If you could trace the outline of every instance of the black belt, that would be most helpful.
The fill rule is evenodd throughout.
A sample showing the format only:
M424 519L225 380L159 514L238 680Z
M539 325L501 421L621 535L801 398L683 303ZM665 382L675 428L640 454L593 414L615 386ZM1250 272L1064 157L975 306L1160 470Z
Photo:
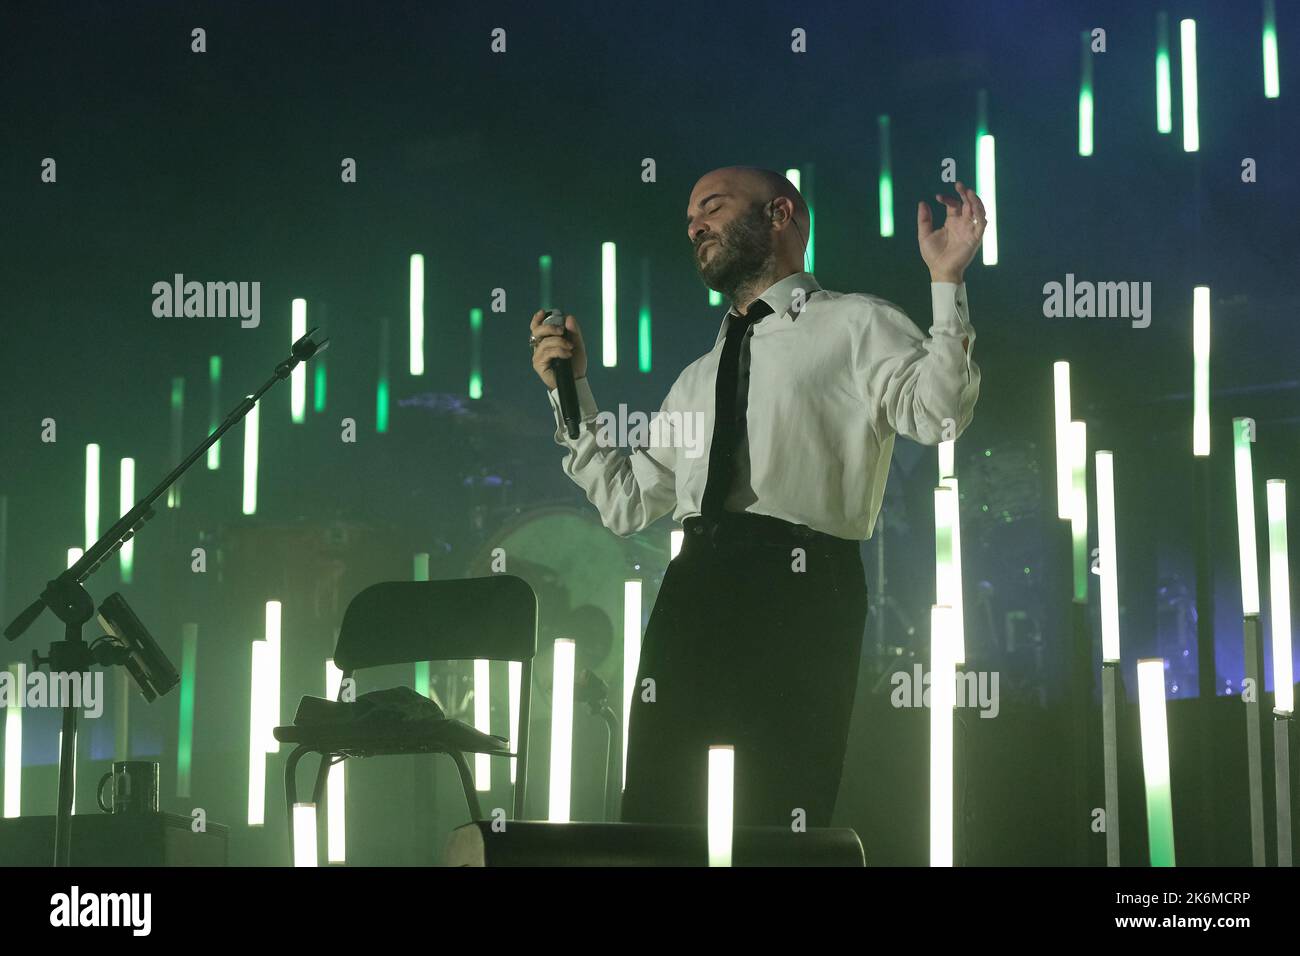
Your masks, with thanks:
M764 545L786 547L806 547L831 553L851 554L860 557L860 541L840 538L770 516L746 512L724 512L718 520L710 521L700 516L689 517L682 522L688 540L700 540L715 545Z

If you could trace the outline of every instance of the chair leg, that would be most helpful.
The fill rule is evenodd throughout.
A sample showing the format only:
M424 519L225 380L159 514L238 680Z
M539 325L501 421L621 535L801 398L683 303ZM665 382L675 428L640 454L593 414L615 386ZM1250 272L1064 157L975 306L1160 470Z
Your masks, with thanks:
M464 753L457 751L447 751L448 755L451 756L457 767L466 799L467 804L472 821L476 822L483 819L481 809L476 794L475 786Z
M284 777L285 785L290 857L290 866L294 865L295 859L293 807L297 800L296 773L298 764L302 757L311 750L307 746L299 745L290 755L286 762Z

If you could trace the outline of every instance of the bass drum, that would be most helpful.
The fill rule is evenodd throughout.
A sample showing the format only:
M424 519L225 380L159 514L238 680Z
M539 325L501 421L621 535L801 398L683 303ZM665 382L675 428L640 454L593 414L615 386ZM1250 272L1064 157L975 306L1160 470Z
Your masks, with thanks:
M539 683L549 685L551 678L551 649L556 638L574 639L577 671L592 670L616 692L622 682L622 635L625 580L636 578L643 580L642 626L649 613L651 597L669 561L669 532L644 532L624 539L605 528L594 514L568 507L541 507L514 515L485 540L466 568L467 577L509 572L525 580L537 594L539 621L535 676Z

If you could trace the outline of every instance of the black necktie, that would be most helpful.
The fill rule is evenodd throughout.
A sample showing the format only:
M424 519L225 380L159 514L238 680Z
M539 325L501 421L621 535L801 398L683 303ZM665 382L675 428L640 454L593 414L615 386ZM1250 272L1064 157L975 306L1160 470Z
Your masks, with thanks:
M750 305L746 316L731 315L728 330L717 373L715 396L715 423L710 447L708 475L701 508L703 516L707 519L714 519L722 515L724 503L735 477L735 455L740 433L740 424L737 420L737 406L740 360L743 342L752 325L773 312L772 308L759 298Z

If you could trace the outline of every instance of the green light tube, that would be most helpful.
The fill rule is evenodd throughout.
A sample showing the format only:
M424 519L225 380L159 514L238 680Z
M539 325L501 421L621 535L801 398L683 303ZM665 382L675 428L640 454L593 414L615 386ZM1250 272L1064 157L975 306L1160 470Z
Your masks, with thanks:
M954 476L955 468L955 440L946 440L940 442L937 447L938 451L939 472L938 476L942 484L942 479Z
M1271 628L1273 655L1273 675L1275 696L1274 711L1279 714L1290 715L1294 709L1288 546L1286 515L1286 481L1281 479L1266 480L1267 515L1269 534L1269 553Z
M1157 16L1156 92L1157 129L1160 134L1169 134L1172 130L1172 101L1169 35L1167 13L1159 12Z
M954 739L954 723L956 684L952 615L952 608L935 604L931 611L930 754L930 867L952 867L954 860Z
M475 659L474 664L474 728L485 734L491 734L490 681L490 662L485 659ZM491 767L490 756L485 753L475 753L475 786L479 792L491 791Z
M471 337L471 367L469 379L468 392L470 399L475 400L482 398L483 377L482 372L482 339L483 311L479 308L472 308L469 313Z
M508 682L510 734L510 749L512 753L518 754L520 707L521 703L520 699L522 686L522 661L508 661ZM517 775L517 758L511 757L509 761L510 765L510 778L511 784L515 784Z
M1098 521L1098 551L1100 578L1102 657L1103 662L1120 662L1120 633L1119 629L1117 544L1112 451L1100 450L1095 453L1096 488Z
M1137 666L1140 728L1148 830L1150 866L1175 866L1175 855L1164 679L1164 659L1139 659Z
M1207 286L1196 286L1193 291L1194 410L1193 429L1193 456L1203 457L1210 455L1210 358L1211 336L1210 291Z
M602 304L602 363L604 367L615 367L617 360L617 325L616 320L617 308L616 249L614 242L603 242L601 246Z
M1253 472L1251 449L1251 434L1254 424L1250 418L1235 418L1233 422L1234 430L1234 472L1242 595L1243 616L1257 616L1260 610Z
M269 721L267 711L269 700L269 647L264 640L251 641L252 669L251 673L250 700L248 826L263 826L265 819L266 754L265 741L266 727Z
M715 290L710 289L708 290L709 298L709 306L718 306L722 304L723 300L721 294Z
M959 665L965 665L963 577L962 573L960 516L960 497L958 479L953 475L940 480L940 486L948 489L951 493L948 505L951 528L951 588L949 604L952 608L953 650L954 662Z
M135 461L131 458L122 458L120 462L119 475L119 517L126 515L135 504ZM123 543L119 551L121 581L126 585L133 581L133 563L135 538L133 537Z
M1271 99L1280 97L1280 84L1274 0L1263 0L1262 58L1263 62L1265 97Z
M5 711L4 767L4 792L3 815L6 819L21 816L22 750L22 709L16 693L7 703ZM18 687L25 686L24 667L21 663L11 663L8 668L12 676L13 686Z
M548 817L549 822L569 822L570 814L575 651L574 640L561 638L554 641L554 658L551 733L551 747Z
M983 241L983 264L991 266L997 264L998 259L996 175L995 142L993 135L985 133L979 137L977 144L977 192L985 207L987 219Z
M380 320L380 358L379 375L376 396L376 432L382 434L388 432L390 395L389 386L389 370L390 332L388 319L385 317Z
M415 665L415 689L422 697L430 698L430 665L428 661L417 661ZM427 582L430 578L430 553L418 553L414 555L412 580L419 582Z
M244 419L243 476L242 511L244 515L252 515L256 512L258 471L260 402L257 402Z
M172 465L179 464L182 457L184 395L184 377L177 377L172 380L170 404L170 461ZM181 483L182 479L178 479L167 491L167 508L172 509L181 507Z
M346 760L330 766L327 779L327 859L329 863L346 863ZM341 689L342 672L331 659L325 661L325 677L326 699L337 700Z
M801 193L808 208L809 218L809 231L805 253L805 259L804 270L813 273L815 264L815 219L813 195L812 170L810 165L806 185L800 168L790 168L785 171L786 177L796 189Z
M188 798L191 794L191 782L196 679L198 623L185 623L182 627L182 653L179 704L177 764L177 797Z
M734 820L734 774L735 756L734 747L730 745L710 745L708 755L707 828L708 858L710 867L730 867L732 863Z
M890 117L882 113L878 118L879 146L879 178L878 187L879 225L881 237L892 237L894 233L894 199L893 195L890 132Z
M957 585L954 555L954 520L956 511L955 492L952 488L940 484L934 491L935 522L936 588L936 604L955 608L957 600ZM953 626L955 635L955 621L950 619L949 624Z
M641 261L641 300L638 318L638 367L640 372L647 373L651 371L651 311L650 288L650 263L648 257L643 257Z
M1081 34L1081 77L1079 97L1079 110L1078 151L1080 156L1087 157L1093 155L1093 134L1094 130L1093 115L1094 100L1093 87L1093 61L1090 45L1090 34L1084 30Z
M552 256L543 253L539 258L540 292L540 309L552 309Z
M1071 409L1069 362L1058 361L1053 364L1057 486L1058 508L1058 518L1064 520L1070 518L1072 506L1072 473L1069 438Z
M425 264L423 255L417 253L410 255L409 297L409 327L410 375L415 376L423 376L425 369L424 341L425 333Z
M294 867L318 867L316 807L313 803L300 803L293 804L294 848Z
M292 370L290 374L291 402L291 419L294 424L301 424L305 421L306 403L306 364L300 362ZM306 299L294 298L291 304L291 345L307 333Z
M642 581L638 579L627 579L624 588L623 657L623 745L622 787L626 786L626 778L628 743L628 731L632 702L637 689L637 675L641 653L642 623Z
M265 713L266 724L264 734L266 753L277 753L280 749L280 743L275 739L273 731L280 721L282 641L282 603L276 599L265 603L265 639L268 649L266 656L268 698Z
M223 417L220 408L221 357L215 355L210 357L209 364L209 395L210 401L209 424L209 436L215 432ZM220 452L221 440L219 439L207 448L207 458L206 463L208 470L218 470L220 466Z
M1071 421L1070 427L1072 486L1071 525L1073 550L1074 596L1075 600L1086 600L1089 574L1088 531L1088 506L1086 476L1087 452L1086 423L1081 421Z
M1180 60L1182 92L1183 145L1184 151L1190 152L1199 151L1198 90L1197 74L1196 29L1195 21L1191 18L1180 20Z
M89 548L99 539L100 501L101 488L100 483L100 446L94 443L86 445L85 458L84 530L85 548Z
M312 358L315 365L314 372L313 403L314 412L321 413L326 409L327 393L327 375L324 355L319 353Z

